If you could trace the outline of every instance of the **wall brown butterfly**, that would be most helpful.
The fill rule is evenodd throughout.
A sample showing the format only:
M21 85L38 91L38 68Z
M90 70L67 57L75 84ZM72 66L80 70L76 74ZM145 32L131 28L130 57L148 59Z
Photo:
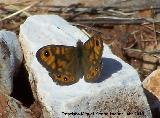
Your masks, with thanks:
M101 72L102 66L102 60L101 60L103 49L103 42L100 34L95 34L88 40L83 44L83 42L79 41L78 40L77 45L76 47L72 46L58 45L48 45L41 48L37 51L36 55L37 59L46 69L49 73L49 75L53 80L57 84L62 86L65 85L70 85L75 83L79 81L79 78L83 76L84 74L84 80L87 82L91 83L95 82L98 78Z

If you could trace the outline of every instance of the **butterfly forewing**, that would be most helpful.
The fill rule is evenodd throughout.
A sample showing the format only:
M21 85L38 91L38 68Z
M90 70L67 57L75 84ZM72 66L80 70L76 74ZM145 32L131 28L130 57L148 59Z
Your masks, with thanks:
M36 56L39 62L46 68L49 73L50 77L54 80L53 81L60 85L70 85L76 83L83 74L84 74L84 78L86 82L95 82L98 78L101 72L102 66L101 58L102 56L103 46L103 42L100 34L97 34L93 36L86 42L84 44L80 41L77 42L77 47L60 45L51 45L45 46L41 48L37 51Z
M49 73L49 74L53 80L54 81L58 84L61 85L70 85L76 83L79 79L77 75L78 63L78 59L76 55L76 48L72 46L56 45L48 45L43 47L37 51L36 56L39 62L46 68Z
M92 36L88 41L84 43L83 50L83 62L82 60L83 64L84 76L85 81L89 82L93 82L97 80L100 74L102 68L102 64L101 60L103 49L103 42L101 38L101 35L100 34L96 34Z

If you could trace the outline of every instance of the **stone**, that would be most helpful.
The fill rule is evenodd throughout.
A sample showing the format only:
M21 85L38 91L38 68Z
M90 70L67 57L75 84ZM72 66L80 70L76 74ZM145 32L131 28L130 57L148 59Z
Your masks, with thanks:
M152 111L154 117L157 118L160 116L160 69L156 69L158 70L153 71L150 75L145 78L143 82L143 86L145 90L145 92L147 96L148 101L150 105L150 107Z
M20 102L13 98L5 94L1 91L0 92L0 117L3 118L32 118L32 117L31 113L32 114L30 110L25 108Z
M148 91L152 93L160 100L160 69L158 69L154 71L148 76L146 76L148 77L144 79L143 83L143 87L148 90Z
M94 83L86 83L82 77L77 83L68 86L64 86L56 85L52 80L48 74L47 70L37 61L36 56L36 52L43 46L51 44L62 45L75 46L77 41L80 39L82 42L86 42L88 40L88 36L83 32L75 26L73 26L62 18L56 15L36 15L30 17L21 25L20 30L20 38L19 38L24 54L26 64L25 64L29 74L29 79L31 86L32 90L36 100L42 103L44 116L49 117L58 117L62 118L67 117L87 117L91 116L92 118L105 116L106 118L119 116L121 118L127 117L128 118L151 118L152 116L146 97L141 86L141 82L138 74L136 70L128 64L123 61L112 53L108 46L105 43L103 52L102 59L103 64L102 73L98 82Z
M0 90L4 92L6 94L10 95L12 91L13 87L13 78L14 74L18 71L18 68L22 62L23 56L21 48L15 33L8 31L1 30L0 33Z

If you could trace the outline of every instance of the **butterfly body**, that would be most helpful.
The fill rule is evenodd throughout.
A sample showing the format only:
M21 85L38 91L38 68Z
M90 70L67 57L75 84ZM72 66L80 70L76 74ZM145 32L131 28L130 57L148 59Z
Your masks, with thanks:
M94 35L96 36L91 37L88 41L84 43L79 40L76 47L72 46L58 45L48 45L41 48L37 51L36 56L38 60L46 69L49 73L50 77L54 80L53 81L60 85L70 85L75 83L79 81L79 77L80 79L84 74L84 78L86 82L92 82L96 81L96 80L100 74L102 66L101 59L103 48L103 42L99 37L99 35Z

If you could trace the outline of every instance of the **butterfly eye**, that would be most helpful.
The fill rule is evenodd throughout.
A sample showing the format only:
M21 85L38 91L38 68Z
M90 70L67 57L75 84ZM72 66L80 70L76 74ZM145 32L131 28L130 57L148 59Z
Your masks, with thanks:
M97 68L94 70L98 71L98 68Z
M46 50L44 53L45 58L46 57L49 57L50 55L49 51Z

